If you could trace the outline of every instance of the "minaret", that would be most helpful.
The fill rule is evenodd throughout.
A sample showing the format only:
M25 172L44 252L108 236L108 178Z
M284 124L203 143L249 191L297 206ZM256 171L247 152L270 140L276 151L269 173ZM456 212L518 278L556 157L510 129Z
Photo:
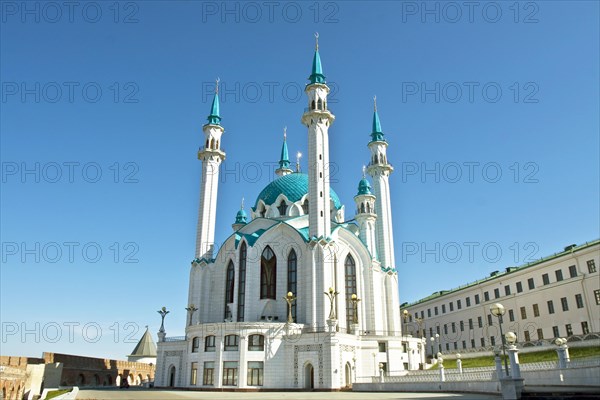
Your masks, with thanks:
M318 34L316 34L316 46L313 60L312 71L305 89L308 99L308 107L302 117L301 121L308 129L308 164L309 186L309 237L327 238L331 233L329 170L329 150L328 129L335 119L334 115L327 110L327 96L330 90L326 83L323 73L318 48Z
M389 176L394 169L389 163L388 165L386 152L388 144L385 139L382 131L376 103L376 98L374 98L374 109L372 133L371 132L372 140L368 144L371 154L371 160L369 165L367 171L373 180L374 193L376 197L375 204L378 215L378 220L376 225L377 243L377 254L382 268L395 268L394 244L393 235L389 182Z
M244 199L242 198L240 209L237 213L235 221L232 225L233 231L237 231L243 227L247 224L247 215L244 209Z
M203 126L203 130L205 138L205 146L198 151L198 159L202 161L202 174L200 192L200 202L197 231L196 250L196 258L203 258L212 259L214 246L214 237L216 218L217 196L219 177L219 169L220 165L225 158L225 153L220 149L221 139L224 129L220 124L221 119L219 109L218 85L219 81L217 78L215 93L210 114L207 118L208 122Z
M279 168L275 172L278 176L282 176L293 173L293 170L290 169L290 162L288 152L287 141L286 143L287 135L287 126L284 129L284 139L282 147L280 160L279 163Z
M363 167L363 177L359 183L358 188L358 193L354 198L356 205L356 212L355 219L359 226L359 237L367 247L373 259L377 259L376 236L375 225L377 217L375 207L375 203L376 197L372 194L370 185L365 175L365 167Z

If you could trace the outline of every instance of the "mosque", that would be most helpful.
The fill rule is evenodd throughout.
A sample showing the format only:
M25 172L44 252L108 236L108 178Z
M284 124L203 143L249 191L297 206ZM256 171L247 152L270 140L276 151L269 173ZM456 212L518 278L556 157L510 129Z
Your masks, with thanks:
M370 160L359 182L352 218L345 217L345 209L328 181L329 147L328 131L336 118L328 107L328 88L323 70L317 41L309 81L306 85L307 107L300 118L308 133L308 174L292 168L284 135L277 177L262 190L248 213L241 207L232 226L233 232L215 253L214 244L219 168L226 155L222 148L227 141L220 115L218 89L215 93L207 123L203 127L204 145L197 154L202 166L196 254L190 269L188 311L185 338L168 338L162 326L159 334L155 386L207 389L307 389L338 390L350 386L357 376L399 375L424 363L423 340L402 333L398 288L398 276L395 263L389 177L393 170L386 155L387 145L376 106L373 115L371 140L368 144Z

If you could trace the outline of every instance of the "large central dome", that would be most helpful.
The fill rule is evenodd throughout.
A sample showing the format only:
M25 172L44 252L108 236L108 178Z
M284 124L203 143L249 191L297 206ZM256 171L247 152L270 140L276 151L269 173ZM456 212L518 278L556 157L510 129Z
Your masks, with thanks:
M259 195L255 203L254 210L258 205L259 201L261 200L267 205L272 205L276 200L280 194L284 194L290 202L294 203L301 200L303 196L308 193L309 184L308 175L301 173L293 173L279 177L266 186ZM342 206L338 196L333 189L330 188L330 198L336 209L340 209Z

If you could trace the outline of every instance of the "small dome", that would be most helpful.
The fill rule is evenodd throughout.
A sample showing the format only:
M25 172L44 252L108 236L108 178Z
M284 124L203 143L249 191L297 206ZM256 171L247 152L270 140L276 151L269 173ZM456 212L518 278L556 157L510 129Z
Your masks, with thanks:
M278 178L273 181L264 188L259 195L256 201L254 209L255 211L260 199L268 206L273 205L280 194L284 194L290 202L294 203L300 201L304 195L308 194L309 183L307 174L299 173L292 173ZM330 189L330 198L333 202L336 209L340 210L342 206L338 196L331 187Z
M235 222L237 224L246 224L247 222L247 215L244 209L241 209L237 212Z
M366 178L363 178L359 183L358 187L358 191L357 195L371 195L372 193L370 184Z

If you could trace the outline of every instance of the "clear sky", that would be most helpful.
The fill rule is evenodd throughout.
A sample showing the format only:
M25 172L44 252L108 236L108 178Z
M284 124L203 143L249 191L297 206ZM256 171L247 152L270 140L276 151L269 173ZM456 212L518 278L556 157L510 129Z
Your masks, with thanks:
M222 146L228 156L221 172L216 236L219 243L232 233L231 226L243 196L248 208L273 177L272 166L279 158L283 127L287 126L290 153L306 152L306 130L299 121L306 103L302 89L310 72L316 30L325 74L331 87L330 108L337 117L330 131L332 186L346 206L346 218L351 218L362 165L367 163L374 94L389 147L387 155L395 170L390 179L396 255L401 303L487 276L491 272L553 254L571 243L581 244L599 237L599 7L596 1L464 2L216 2L186 1L80 2L70 7L62 2L1 2L1 71L2 245L1 286L2 354L39 356L43 350L121 359L132 351L146 324L156 339L161 305L170 308L165 327L169 336L183 335L190 263L194 254L201 163L196 159L216 77L221 79Z

